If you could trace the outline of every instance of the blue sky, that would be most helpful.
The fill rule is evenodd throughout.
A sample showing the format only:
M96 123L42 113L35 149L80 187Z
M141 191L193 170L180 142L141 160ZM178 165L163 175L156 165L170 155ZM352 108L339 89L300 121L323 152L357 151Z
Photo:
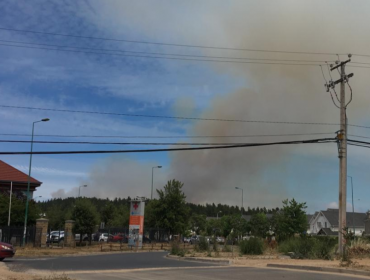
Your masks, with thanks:
M323 87L323 80L319 68L294 66L242 65L90 54L0 46L0 105L7 105L122 113L240 119L338 123L339 114ZM369 3L361 0L355 8L344 1L308 3L304 1L275 1L270 5L264 5L258 1L151 1L85 0L43 1L5 1L0 2L0 28L9 28L139 41L167 42L180 44L343 53L365 53L370 45L365 35L369 21L365 12ZM311 212L330 206L336 207L338 183L338 162L335 144L257 148L250 150L161 153L116 155L64 155L34 156L32 175L44 183L37 193L44 199L77 195L78 186L85 183L90 186L82 191L87 196L110 197L149 196L152 166L163 165L163 169L155 171L155 188L163 186L168 179L177 178L184 182L186 193L190 201L240 204L240 194L235 191L235 186L245 188L245 206L280 207L282 199L294 197L307 203ZM0 133L30 133L32 122L48 116L52 121L35 125L38 134L138 136L179 136L173 139L75 138L37 137L37 140L170 142L193 141L181 137L192 135L225 135L300 133L330 133L322 137L332 137L338 127L272 125L192 121L114 116L0 108ZM332 60L337 57L327 57L230 52L219 50L151 45L46 35L0 30L0 40L76 47L193 55L231 56L261 58ZM349 147L348 173L354 177L356 210L366 211L369 193L366 187L368 180L367 150ZM352 83L356 97L348 110L351 123L370 125L367 110L370 99L365 92L368 69L352 69L356 73ZM35 144L35 150L72 150L153 148L153 146L109 146ZM28 156L2 156L1 159L27 172ZM1 151L27 151L30 145L1 143ZM266 138L232 139L227 141L274 141L293 138ZM351 128L349 133L370 136L369 131ZM2 139L30 139L27 137L1 136ZM226 141L216 138L197 140L207 142ZM296 136L293 140L315 138L315 136ZM346 13L348 22L340 22L340 15ZM325 13L335 2L333 15Z

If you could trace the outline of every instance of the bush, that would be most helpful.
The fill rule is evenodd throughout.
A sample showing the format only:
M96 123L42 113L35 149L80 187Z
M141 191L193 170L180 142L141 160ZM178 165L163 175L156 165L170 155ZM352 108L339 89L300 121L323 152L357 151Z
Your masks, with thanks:
M232 250L229 245L226 244L226 246L225 244L222 250L224 252L232 252Z
M251 238L248 240L243 240L239 242L240 253L242 254L259 255L263 254L264 248L264 244L262 240L258 238Z
M200 236L198 245L199 251L209 251L209 244L207 240L204 236Z
M217 242L216 237L213 237L212 240L212 248L214 252L218 252L218 246Z
M173 255L183 256L182 257L185 255L185 251L184 250L180 248L180 246L179 242L176 242L176 241L172 243L171 246L170 254Z
M284 241L278 246L278 251L285 254L291 255L292 258L296 258L301 259L305 258L312 259L332 259L334 251L335 244L337 243L336 238L328 237L325 236L312 238L314 237L305 236L307 237L292 238Z

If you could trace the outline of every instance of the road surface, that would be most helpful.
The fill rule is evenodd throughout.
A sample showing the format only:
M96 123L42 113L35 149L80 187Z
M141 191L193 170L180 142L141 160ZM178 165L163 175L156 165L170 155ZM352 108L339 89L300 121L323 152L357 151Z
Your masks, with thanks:
M131 253L65 257L59 257L38 259L24 258L9 260L4 263L12 270L25 272L29 271L37 273L64 273L74 279L81 280L94 280L129 279L142 280L146 279L159 280L167 280L174 279L178 280L187 279L196 280L210 279L223 280L227 279L238 280L267 280L278 279L291 280L295 279L306 280L342 280L357 279L353 276L348 276L332 274L325 274L288 270L226 266L222 266L215 264L182 261L165 258L166 253L160 252L150 252L145 253Z

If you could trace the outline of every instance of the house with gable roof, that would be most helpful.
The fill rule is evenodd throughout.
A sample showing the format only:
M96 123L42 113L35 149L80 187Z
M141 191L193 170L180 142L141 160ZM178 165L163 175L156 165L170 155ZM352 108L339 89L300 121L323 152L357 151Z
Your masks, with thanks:
M328 208L327 210L317 211L312 217L309 222L309 233L314 234L333 235L333 234L337 235L339 230L339 209L334 209ZM347 212L346 214L347 226L349 230L353 232L358 236L362 235L365 230L365 221L367 217L365 213L353 212Z
M27 174L0 160L0 193L9 193L12 186L12 193L22 192L25 196L27 192L28 178L28 174ZM30 176L30 189L29 198L33 199L33 194L36 190L36 188L40 187L42 183L34 178Z

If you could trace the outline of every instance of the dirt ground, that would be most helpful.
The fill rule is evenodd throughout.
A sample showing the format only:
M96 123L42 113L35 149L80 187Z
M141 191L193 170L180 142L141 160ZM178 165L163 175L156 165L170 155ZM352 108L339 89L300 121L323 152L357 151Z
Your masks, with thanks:
M185 255L187 257L196 257L203 258L232 260L232 265L240 266L261 267L266 267L267 264L282 264L302 266L330 267L336 268L351 269L356 269L361 270L370 271L370 256L365 256L361 258L355 258L351 259L351 263L342 263L338 260L320 260L298 259L291 259L290 257L281 255L273 252L259 256L239 256L239 252L219 252L218 254L212 253L211 257L206 253L192 252L191 254L190 252Z
M9 271L5 264L0 262L0 280L74 280L71 278L67 277L64 275L56 275L44 276L32 275L28 273L15 272Z

